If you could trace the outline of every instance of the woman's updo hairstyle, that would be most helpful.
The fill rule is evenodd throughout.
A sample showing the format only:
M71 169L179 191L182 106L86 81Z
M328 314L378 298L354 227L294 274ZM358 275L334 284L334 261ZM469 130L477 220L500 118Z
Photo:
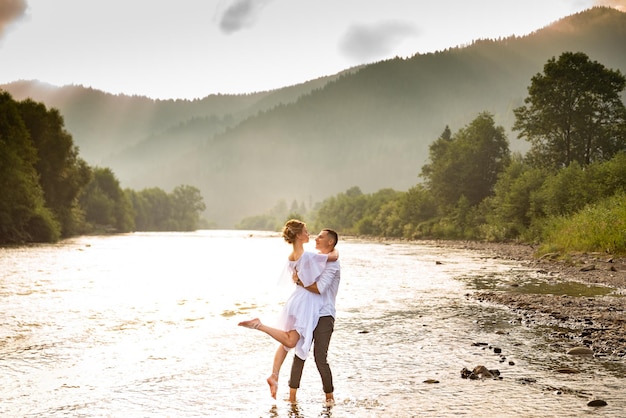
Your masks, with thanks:
M304 222L294 219L290 219L292 220L287 221L283 229L282 234L283 238L287 243L292 244L296 241L297 236L302 232L306 225Z

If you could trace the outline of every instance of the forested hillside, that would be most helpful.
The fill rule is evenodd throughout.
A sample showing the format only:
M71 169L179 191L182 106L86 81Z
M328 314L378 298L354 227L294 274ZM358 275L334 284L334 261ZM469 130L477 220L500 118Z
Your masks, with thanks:
M495 123L505 128L513 150L524 150L527 145L509 131L515 120L512 110L521 105L532 76L541 71L547 60L566 51L581 52L610 68L626 71L626 14L607 8L595 8L562 20L527 36L493 40L477 40L469 45L429 54L418 54L408 59L399 58L369 65L337 76L279 90L240 96L211 96L197 101L156 101L139 97L115 96L79 87L49 88L45 97L38 87L26 82L3 86L19 100L27 95L59 109L83 156L89 163L111 167L125 187L139 188L156 186L169 190L180 183L198 187L205 199L207 218L221 227L230 227L243 217L263 212L281 199L301 201L309 205L356 185L367 193L386 188L405 190L419 182L419 174L428 157L429 145L438 138L447 126L455 132L485 110L494 115Z

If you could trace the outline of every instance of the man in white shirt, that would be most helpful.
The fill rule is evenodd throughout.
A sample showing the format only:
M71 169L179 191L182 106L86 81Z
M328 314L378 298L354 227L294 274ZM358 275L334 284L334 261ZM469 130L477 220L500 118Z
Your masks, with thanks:
M336 312L335 304L340 280L340 261L329 262L317 281L305 289L323 296L324 302L320 312L320 317L313 334L314 346L314 356L317 368L320 374L327 403L334 404L334 389L331 369L327 360L327 353L334 327ZM338 240L338 235L334 230L325 228L321 231L315 239L317 249L320 253L327 254L334 250ZM295 402L297 391L299 387L305 361L294 355L289 382L290 392L289 401ZM295 277L297 285L303 284Z

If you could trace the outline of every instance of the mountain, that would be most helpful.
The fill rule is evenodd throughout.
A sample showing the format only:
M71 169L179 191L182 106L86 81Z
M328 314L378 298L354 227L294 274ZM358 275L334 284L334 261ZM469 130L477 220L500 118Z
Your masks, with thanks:
M19 100L27 96L59 109L84 158L91 164L111 167L125 187L137 189L156 186L168 190L180 184L189 184L200 188L207 205L207 217L222 227L230 227L245 216L263 213L280 199L303 202L309 205L356 185L367 193L386 188L405 190L419 182L419 173L428 156L428 147L448 125L454 134L484 110L494 114L496 122L509 130L515 120L512 109L523 104L532 75L542 72L546 61L566 51L582 52L609 68L626 71L626 14L613 9L598 7L565 18L526 36L489 40L477 40L468 45L434 53L416 55L408 59L396 58L348 70L340 74L277 90L246 95L219 95L193 101L176 100L160 101L140 97L116 96L77 86L54 88L32 82L20 82L1 86ZM511 149L524 151L528 145L510 132Z
M198 125L202 120L208 132L204 132L204 137L222 131L263 110L269 109L281 103L290 103L296 100L299 96L323 85L337 76L332 76L314 80L310 82L277 90L240 95L213 95L194 100L155 100L140 96L115 95L82 86L68 86L58 87L37 81L27 81L23 80L4 85L0 85L0 89L8 91L17 101L29 98L60 110L65 120L65 126L74 138L74 142L81 148L81 156L92 164L100 164L108 160L116 161L118 155L123 159L128 150L138 147L142 149L151 147L140 144L156 142L163 136L189 125Z

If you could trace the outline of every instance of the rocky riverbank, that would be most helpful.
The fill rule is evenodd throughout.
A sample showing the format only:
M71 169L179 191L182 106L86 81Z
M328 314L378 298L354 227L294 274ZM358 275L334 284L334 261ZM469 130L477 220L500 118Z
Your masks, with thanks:
M607 288L586 295L546 294L515 291L516 282L503 284L500 291L477 291L468 296L485 303L495 303L507 306L519 315L520 320L525 326L542 325L551 326L556 330L552 336L557 344L566 352L572 347L583 346L590 348L595 356L626 357L626 258L601 253L587 254L572 254L562 257L552 254L537 257L533 248L527 245L452 241L438 241L432 244L437 246L478 251L488 257L515 261L527 268L548 284L555 283L561 284L560 288L584 285ZM506 291L506 286L511 286L511 291Z

